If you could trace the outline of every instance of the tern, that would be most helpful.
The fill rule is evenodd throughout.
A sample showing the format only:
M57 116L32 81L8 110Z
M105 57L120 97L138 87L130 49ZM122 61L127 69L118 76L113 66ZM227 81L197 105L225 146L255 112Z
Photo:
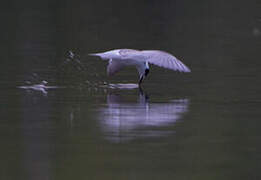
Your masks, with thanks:
M107 73L109 76L113 75L119 71L126 66L134 66L136 67L139 74L139 85L141 84L143 80L149 73L149 64L157 65L157 66L165 68L176 71L185 72L191 72L190 68L189 68L183 63L174 56L169 53L163 51L157 50L145 50L125 49L114 49L116 50L112 50L100 53L94 53L88 54L92 56L97 56L104 60L108 60L109 62L108 66L107 67Z

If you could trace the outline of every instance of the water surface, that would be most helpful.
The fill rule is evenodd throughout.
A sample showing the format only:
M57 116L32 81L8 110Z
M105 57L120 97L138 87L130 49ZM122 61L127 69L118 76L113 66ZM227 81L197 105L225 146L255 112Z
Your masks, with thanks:
M178 1L98 1L45 1L7 2L1 8L1 19L4 25L0 30L2 37L1 45L0 88L0 132L1 144L0 179L135 179L260 179L260 155L261 151L260 140L260 65L260 37L261 25L260 2L252 0L247 2L235 1L200 2ZM149 76L144 82L142 90L136 87L137 75L135 68L128 68L115 77L107 78L106 73L106 63L86 54L107 50L116 48L156 49L168 51L179 58L193 70L191 74L178 73L152 66ZM77 62L70 58L68 51L75 53ZM47 88L37 85L43 81L48 81Z

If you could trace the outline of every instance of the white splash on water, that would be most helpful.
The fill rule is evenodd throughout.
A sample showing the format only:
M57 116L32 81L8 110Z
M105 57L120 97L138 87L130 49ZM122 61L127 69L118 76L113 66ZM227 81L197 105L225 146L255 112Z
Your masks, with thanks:
M44 80L42 82L38 84L29 85L21 86L16 87L18 88L28 90L38 91L44 94L45 95L47 95L48 92L47 91L48 89L52 89L61 88L63 87L55 86L47 86L48 82Z

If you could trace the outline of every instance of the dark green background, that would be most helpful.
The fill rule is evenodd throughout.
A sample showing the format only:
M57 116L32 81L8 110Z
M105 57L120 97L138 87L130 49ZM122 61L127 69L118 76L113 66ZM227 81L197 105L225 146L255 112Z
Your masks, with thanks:
M261 145L260 99L261 17L261 2L257 0L241 1L232 0L210 1L169 0L161 1L152 0L112 1L99 0L73 1L25 1L11 0L1 2L0 21L0 139L0 179L79 179L172 179L212 179L260 179ZM116 48L157 49L168 51L179 58L192 69L192 74L182 74L152 66L150 75L144 82L143 89L149 97L146 107L138 103L139 90L110 90L97 87L94 83L107 82L135 83L137 79L135 68L129 68L112 78L106 77L106 63L96 58L87 56L88 53L110 50ZM121 96L124 100L117 101L120 108L110 107L116 111L132 113L115 115L121 121L127 116L131 118L141 118L138 112L145 112L148 108L159 107L154 110L159 113L168 105L166 112L170 117L174 110L171 101L183 99L188 100L187 109L177 122L162 126L138 126L132 129L120 129L121 135L102 131L103 121L109 118L104 111L112 105L106 99L114 95ZM28 82L36 82L47 80L50 85L66 86L62 88L49 90L47 95L36 91L27 91L16 87ZM79 64L65 63L66 55L70 49L80 56L80 61L86 70L78 70ZM116 142L109 140L116 137L121 140ZM144 136L148 131L153 136ZM93 85L87 85L86 80L90 81Z

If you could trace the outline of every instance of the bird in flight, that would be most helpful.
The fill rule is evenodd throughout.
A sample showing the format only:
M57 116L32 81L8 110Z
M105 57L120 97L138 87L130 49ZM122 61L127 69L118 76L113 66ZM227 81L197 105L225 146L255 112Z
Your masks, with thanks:
M139 75L139 85L141 84L143 80L149 73L149 64L153 64L158 66L161 67L176 71L185 72L191 72L191 70L183 63L175 57L172 55L166 52L157 50L144 50L124 49L114 49L116 50L112 50L100 53L96 53L88 54L92 56L97 56L104 60L109 60L109 63L107 67L107 73L109 76L113 75L119 71L126 66L134 66L137 68Z

